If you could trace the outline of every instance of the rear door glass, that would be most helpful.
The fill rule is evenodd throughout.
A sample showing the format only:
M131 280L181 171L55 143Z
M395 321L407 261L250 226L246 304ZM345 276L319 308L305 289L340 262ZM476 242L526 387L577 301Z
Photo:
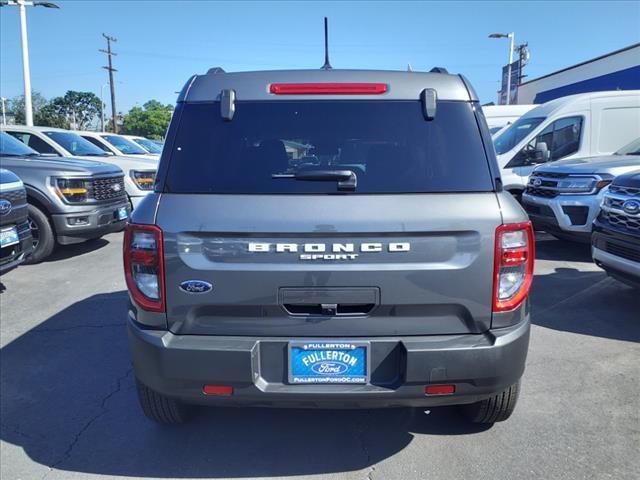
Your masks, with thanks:
M374 193L474 192L493 190L490 171L472 105L465 102L440 101L434 121L425 121L419 101L274 101L270 102L236 102L236 114L231 122L221 119L219 102L184 104L172 151L164 190L176 193L271 193L275 194L334 193L338 192L337 181L301 181L290 178L273 178L278 175L309 171L351 170L357 177L357 187L353 194Z

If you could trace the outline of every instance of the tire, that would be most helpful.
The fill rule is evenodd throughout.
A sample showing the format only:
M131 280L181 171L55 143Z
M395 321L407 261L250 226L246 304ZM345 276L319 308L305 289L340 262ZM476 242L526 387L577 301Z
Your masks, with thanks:
M174 399L167 397L152 390L137 379L136 378L137 394L140 405L146 417L155 422L161 424L169 425L182 424L188 420L192 412L192 407L184 404Z
M520 381L497 395L481 401L471 404L462 406L463 414L473 423L490 424L507 420L511 415L515 409L519 395L520 385Z
M28 204L28 219L33 239L33 252L25 259L24 264L35 264L42 261L51 255L55 247L55 237L53 229L46 214L32 204Z

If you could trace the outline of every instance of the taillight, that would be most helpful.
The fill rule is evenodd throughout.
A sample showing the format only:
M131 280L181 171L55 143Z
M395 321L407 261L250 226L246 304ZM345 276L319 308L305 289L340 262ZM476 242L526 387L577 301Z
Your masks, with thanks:
M497 228L495 239L495 257L493 297L493 312L499 312L513 310L519 306L527 298L532 284L535 252L535 241L531 221L522 223L502 225Z
M381 83L288 83L286 84L271 84L269 87L269 92L278 95L300 95L304 94L317 95L378 95L387 92L387 84Z
M153 225L128 224L125 230L124 241L124 266L127 286L135 302L145 310L156 312L165 312L164 293L163 238L161 229Z

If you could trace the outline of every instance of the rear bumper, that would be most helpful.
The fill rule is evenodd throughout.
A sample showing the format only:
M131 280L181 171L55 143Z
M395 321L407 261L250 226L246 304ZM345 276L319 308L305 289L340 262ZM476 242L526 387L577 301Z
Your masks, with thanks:
M412 406L433 406L472 403L497 393L518 381L524 371L529 340L530 324L528 319L513 327L498 329L482 334L400 337L348 338L352 341L365 340L370 342L371 382L366 385L293 385L287 384L287 338L261 337L230 337L187 335L175 335L170 332L143 329L130 318L128 322L129 342L136 376L146 385L157 392L192 404L221 405L269 406L304 408L366 408ZM425 396L424 387L429 384L455 384L455 394L443 396ZM206 396L201 392L204 384L232 385L234 390L232 396Z
M552 198L545 198L523 193L523 205L533 223L535 228L539 230L544 230L550 233L561 233L572 237L580 241L589 242L592 229L592 222L597 216L602 199L602 195L562 195Z
M84 211L74 211L69 213L57 214L52 215L56 236L59 243L64 245L78 243L94 238L98 238L106 234L122 230L126 226L127 219L121 220L117 220L117 212L119 208L124 207L127 209L127 218L131 215L131 209L127 200L117 203L98 207ZM80 224L73 224L75 218L82 218L84 223Z

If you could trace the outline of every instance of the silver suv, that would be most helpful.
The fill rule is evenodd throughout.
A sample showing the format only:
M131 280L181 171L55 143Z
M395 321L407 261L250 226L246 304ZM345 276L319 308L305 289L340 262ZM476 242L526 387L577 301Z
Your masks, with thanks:
M530 177L527 187L522 197L522 203L537 229L544 230L561 239L586 243L591 242L592 226L598 214L608 186L615 177L640 168L640 137L611 155L595 157L561 160L536 168Z
M191 404L305 407L377 407L461 405L473 422L491 423L507 419L515 406L529 342L529 305L527 299L533 276L534 238L526 214L510 194L503 192L490 135L473 89L462 76L439 73L331 70L228 73L213 68L208 74L191 77L180 94L161 159L155 191L135 211L125 233L124 262L131 303L127 323L140 403L146 415L157 422L176 423L185 420Z

